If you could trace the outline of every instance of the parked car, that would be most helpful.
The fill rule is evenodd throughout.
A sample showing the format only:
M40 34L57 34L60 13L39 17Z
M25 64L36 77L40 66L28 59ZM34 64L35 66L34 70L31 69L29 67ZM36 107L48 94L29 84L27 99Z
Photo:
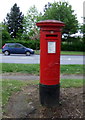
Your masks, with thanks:
M28 56L32 54L34 54L34 50L30 48L28 48L22 45L23 44L15 43L6 43L2 48L2 53L4 53L4 55L17 54L26 54Z

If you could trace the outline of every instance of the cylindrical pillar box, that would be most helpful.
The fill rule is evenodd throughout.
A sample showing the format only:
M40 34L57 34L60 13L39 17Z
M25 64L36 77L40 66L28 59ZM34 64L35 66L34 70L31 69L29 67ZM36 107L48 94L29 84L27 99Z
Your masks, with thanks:
M61 35L61 29L64 25L64 23L60 21L52 20L44 20L46 21L41 21L35 24L39 27L40 27L40 82L39 86L40 100L41 104L45 106L50 107L57 105L59 102L60 86L60 57Z

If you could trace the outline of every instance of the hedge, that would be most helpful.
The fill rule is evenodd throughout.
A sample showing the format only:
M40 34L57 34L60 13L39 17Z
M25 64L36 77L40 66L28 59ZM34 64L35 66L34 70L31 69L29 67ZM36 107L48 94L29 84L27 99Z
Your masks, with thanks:
M39 50L40 49L40 45L39 40L30 40L26 41L18 40L9 40L11 41L6 41L2 42L2 46L6 43L19 43L25 46L26 47L31 48L35 50Z
M71 42L73 43L65 42L67 43L62 42L61 46L61 50L64 51L85 51L85 44L82 43L84 42Z
M61 45L61 50L64 51L85 51L85 44L81 41L76 41L78 42L75 41L73 42L62 42ZM39 50L40 48L40 41L38 40L29 40L27 41L23 40L25 41L19 40L9 40L11 41L6 41L2 42L2 46L6 43L19 43L27 47L31 48L35 50Z

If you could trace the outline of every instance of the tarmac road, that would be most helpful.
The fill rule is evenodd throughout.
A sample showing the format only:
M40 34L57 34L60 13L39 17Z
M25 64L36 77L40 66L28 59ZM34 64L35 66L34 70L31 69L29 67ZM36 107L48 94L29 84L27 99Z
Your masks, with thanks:
M21 54L18 55L14 54L13 56L13 54L9 56L5 56L2 54L0 54L0 63L14 63L29 64L39 64L40 62L40 55L30 55L32 56L20 55ZM85 57L85 56L83 56L79 55L81 56L77 55L78 56L70 55L61 55L60 58L60 64L85 64L83 61L83 60Z

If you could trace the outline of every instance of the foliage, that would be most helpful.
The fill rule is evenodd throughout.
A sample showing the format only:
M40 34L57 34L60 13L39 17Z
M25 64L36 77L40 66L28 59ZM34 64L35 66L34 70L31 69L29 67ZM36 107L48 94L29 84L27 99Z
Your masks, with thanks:
M9 32L7 30L7 25L4 25L3 22L1 26L2 36L2 42L8 40L12 39L11 38Z
M21 33L23 33L23 23L24 15L22 15L22 11L21 13L19 7L18 8L16 2L13 7L11 9L10 13L8 13L5 21L4 22L5 25L7 25L7 29L10 34L11 37L14 38L21 36Z
M9 42L14 43L19 43L25 46L26 47L31 48L35 50L39 50L40 48L40 41L38 40L27 40L29 41L18 39L17 40L15 39L13 40L4 41L2 42L2 46L6 43L11 43Z
M69 37L69 41L67 38L67 41L62 42L61 45L61 50L64 51L85 51L85 44L83 44L83 42L82 38L76 37L78 38L73 37Z
M85 35L85 24L81 25L80 29L82 34L83 32Z
M78 38L72 38L72 41L70 38L69 42L67 41L61 43L61 50L64 51L85 51L85 43L84 45L82 40L79 41ZM31 48L35 50L39 50L40 48L40 41L38 40L26 40L16 39L18 40L15 39L13 40L4 41L2 42L2 46L6 43L11 43L9 42L14 43L20 43L25 46Z
M5 22L4 20L4 25L2 22L2 26L0 25L1 26L2 34L0 34L1 37L2 35L2 46L6 43L13 42L11 43L17 42L22 44L27 47L31 48L35 50L39 50L40 49L39 32L39 28L37 28L36 23L37 22L41 20L52 19L59 20L65 23L65 27L63 29L63 34L64 38L62 40L61 50L68 51L66 50L73 51L85 51L85 36L84 34L83 40L80 38L69 37L71 36L69 35L76 33L78 29L78 23L76 15L74 14L74 10L72 10L72 6L70 5L66 2L56 2L52 3L47 3L49 4L45 5L44 14L43 16L41 12L40 14L35 6L30 7L25 17L24 16L20 10L18 6L17 8L17 4L14 4L14 5L11 9L10 13L8 13ZM80 29L81 29L81 33L85 33L85 25L83 24ZM1 45L0 47L1 49Z
M68 35L68 36L77 32L78 28L78 23L76 15L74 14L74 10L72 10L72 6L70 5L66 2L56 2L58 3L55 2L51 4L49 2L48 5L45 5L44 13L43 18L46 19L53 19L61 21L65 23L65 27L64 28L63 33Z
M83 32L83 46L85 43L85 24L81 25L80 30L82 34ZM84 47L85 49L85 46Z
M39 39L38 28L37 30L36 22L37 22L42 18L42 14L40 13L38 13L38 11L36 7L35 6L31 6L33 7L30 7L27 13L27 14L24 19L24 25L25 31L23 32L27 33L31 40L32 39L34 40Z
M0 40L2 36L1 37L2 27L2 23L0 23Z

